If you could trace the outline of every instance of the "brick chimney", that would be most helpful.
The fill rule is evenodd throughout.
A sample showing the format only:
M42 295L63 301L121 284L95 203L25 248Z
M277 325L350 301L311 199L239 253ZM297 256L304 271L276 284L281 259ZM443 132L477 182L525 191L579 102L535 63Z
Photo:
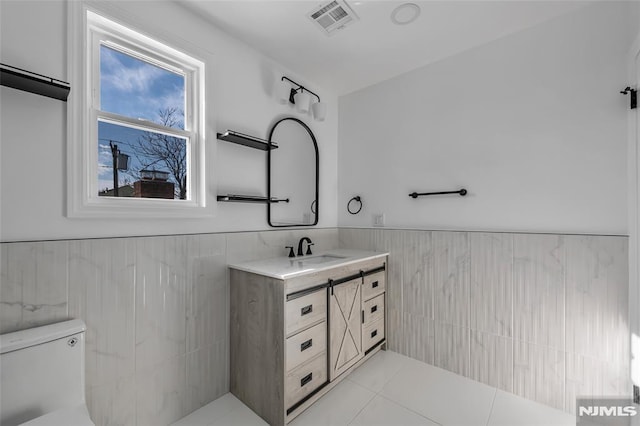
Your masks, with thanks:
M142 170L140 172L141 180L134 182L134 197L149 198L175 199L174 187L174 183L168 182L169 174L168 172L152 170Z

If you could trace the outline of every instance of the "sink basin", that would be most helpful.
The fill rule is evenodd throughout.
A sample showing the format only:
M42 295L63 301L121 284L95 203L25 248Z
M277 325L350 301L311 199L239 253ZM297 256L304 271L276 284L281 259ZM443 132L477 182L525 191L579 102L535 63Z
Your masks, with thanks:
M303 265L315 265L335 261L346 257L327 254L326 255L322 255L299 260Z

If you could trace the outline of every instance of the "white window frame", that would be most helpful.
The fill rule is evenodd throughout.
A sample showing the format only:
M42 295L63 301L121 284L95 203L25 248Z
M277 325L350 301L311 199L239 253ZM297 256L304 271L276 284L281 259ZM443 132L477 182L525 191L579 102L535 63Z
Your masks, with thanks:
M206 206L205 163L205 66L204 62L104 16L84 6L71 5L70 16L72 30L69 42L70 62L72 93L68 110L68 173L67 217L178 218L212 216L212 211ZM187 200L121 197L106 197L98 195L98 118L113 123L188 139L187 148ZM141 121L100 110L100 48L101 44L185 76L185 103L184 130L166 127L149 121Z

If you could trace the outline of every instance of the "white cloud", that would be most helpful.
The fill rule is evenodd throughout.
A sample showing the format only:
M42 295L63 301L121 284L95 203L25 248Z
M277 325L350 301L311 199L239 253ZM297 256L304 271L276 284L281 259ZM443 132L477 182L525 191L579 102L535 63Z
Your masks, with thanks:
M150 65L133 68L128 68L122 67L118 69L104 70L101 76L103 85L121 92L130 93L148 93L150 86L154 79L158 77L162 74L162 70Z
M105 144L99 144L98 161L98 176L101 178L107 177L113 173L112 169L112 165L113 159L110 146ZM111 182L111 188L113 185L112 180Z
M153 116L148 118L155 122L159 122L158 111L170 108L175 108L183 112L185 108L184 91L182 88L175 86L170 92L166 92L162 96L150 97L139 95L137 98L138 102L142 103L144 102L149 110L154 112Z
M133 58L126 64L119 58L129 56L107 47L101 48L101 74L102 84L106 84L112 88L124 92L147 92L154 80L167 72L167 71L143 61Z

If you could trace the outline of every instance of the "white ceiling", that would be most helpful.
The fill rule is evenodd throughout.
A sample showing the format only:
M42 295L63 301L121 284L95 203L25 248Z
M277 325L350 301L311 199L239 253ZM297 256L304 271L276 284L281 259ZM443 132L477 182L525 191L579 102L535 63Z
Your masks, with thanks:
M346 0L361 20L329 37L322 33L306 15L322 1L242 0L225 1L217 0L180 0L179 2L203 16L221 29L244 41L306 79L340 95L354 91L535 25L574 10L589 3L584 1L439 1L407 0L420 6L421 14L414 23L401 26L393 24L390 19L391 12L398 5L407 2L400 0Z

